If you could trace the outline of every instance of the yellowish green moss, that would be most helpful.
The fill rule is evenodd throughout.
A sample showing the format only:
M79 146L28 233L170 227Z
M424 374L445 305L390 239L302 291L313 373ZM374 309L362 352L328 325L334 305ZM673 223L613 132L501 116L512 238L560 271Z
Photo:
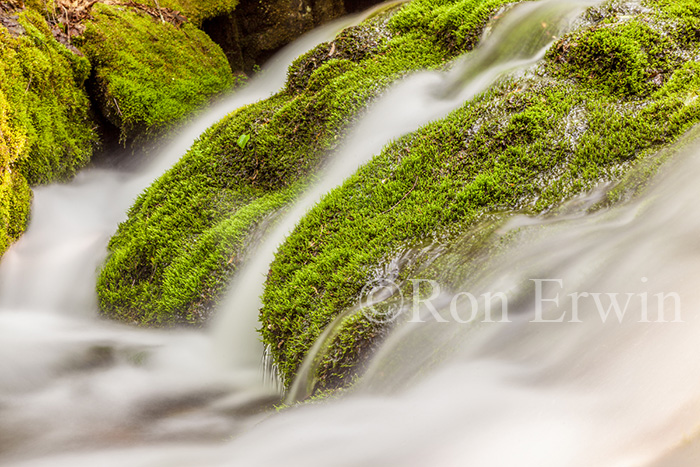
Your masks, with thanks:
M213 96L231 87L235 81L222 50L204 33L190 24L177 27L128 8L98 4L92 10L93 19L88 22L84 35L74 41L93 64L96 88L95 92L102 114L120 130L122 140L138 138L147 139L161 133L173 123L183 119Z
M12 169L20 155L25 151L27 140L26 134L16 126L11 118L11 112L3 92L0 89L0 256L8 248L11 243L17 239L22 232L26 224L31 196L31 192L23 175L19 172ZM5 77L0 70L0 79Z
M26 153L16 158L17 169L33 184L68 178L89 161L96 139L94 124L89 114L90 104L83 85L89 74L90 65L86 59L77 56L55 40L43 18L36 12L28 10L21 14L19 20L27 34L14 38L3 28L0 36L2 59L0 65L4 78L0 83L16 127L21 128L26 135Z
M90 66L87 60L74 54L55 40L43 18L32 9L19 14L19 22L27 33L16 38L0 25L0 255L22 232L27 222L31 196L29 185L68 179L89 161L96 141L95 125L90 116L90 104L83 85L89 74Z
M195 26L200 26L203 20L219 16L224 15L233 11L238 3L238 0L159 0L159 6L169 8L182 12ZM138 2L148 6L155 6L154 0L142 0Z
M700 105L695 97L698 67L692 3L650 2L651 12L631 13L615 5L590 16L592 23L559 41L538 70L516 82L504 82L465 105L445 119L395 141L327 197L302 220L279 251L268 276L261 313L263 342L271 349L285 383L289 384L304 356L324 327L342 311L358 302L362 288L389 256L414 242L450 241L453 225L477 229L483 220L504 212L543 213L603 181L619 179L629 167L700 120ZM285 91L233 114L208 131L179 163L140 197L110 244L110 255L97 285L101 306L107 315L143 324L201 323L244 255L252 229L270 219L305 185L328 151L336 148L347 126L376 95L411 69L443 67L445 61L473 47L487 19L506 2L483 0L415 0L390 19L372 24L372 34L363 28L347 30L334 43L322 45L299 58L290 69ZM358 316L348 319L318 369L319 387L328 388L355 379L360 359L384 330ZM251 137L244 146L237 144L243 134Z

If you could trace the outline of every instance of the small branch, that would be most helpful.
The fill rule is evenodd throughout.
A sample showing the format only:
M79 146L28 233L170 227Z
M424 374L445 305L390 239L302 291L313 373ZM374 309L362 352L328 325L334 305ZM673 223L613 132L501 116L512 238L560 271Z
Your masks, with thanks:
M113 97L113 102L114 102L118 112L121 117L123 117L123 115L116 99L116 98Z
M418 176L417 175L413 185L408 192L407 191L404 195L397 203L387 210L381 213L380 215L386 214L391 211L399 205L402 201L406 199L409 194L414 190L417 185L418 180Z
M158 0L154 0L154 2L158 11L161 20L164 24L165 20L163 16L161 8L159 4Z

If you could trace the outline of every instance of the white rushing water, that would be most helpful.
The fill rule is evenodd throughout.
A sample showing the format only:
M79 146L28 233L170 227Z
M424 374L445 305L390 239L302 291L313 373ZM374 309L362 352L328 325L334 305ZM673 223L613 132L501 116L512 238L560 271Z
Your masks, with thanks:
M134 329L101 321L95 317L94 280L107 242L134 196L173 161L206 127L235 107L266 96L281 84L278 80L257 94L253 85L194 124L141 179L106 171L85 172L69 185L37 188L32 223L26 235L6 254L0 266L0 464L18 466L326 466L463 466L647 466L695 465L691 442L665 459L666 452L695 436L700 418L700 352L698 303L700 216L694 215L700 190L694 175L700 172L700 148L696 145L685 151L643 199L618 208L575 219L547 220L529 242L518 243L460 290L450 290L434 301L446 322L407 323L396 330L373 361L361 385L342 399L271 414L251 415L275 398L256 385L258 354L252 341L262 276L276 248L303 213L391 139L441 116L487 87L503 73L539 60L553 32L539 25L559 21L562 29L585 4L552 1L526 4L511 11L480 48L448 74L417 74L401 83L376 102L319 179L323 181L302 197L240 275L213 337L199 332L162 332ZM459 292L479 294L491 291L510 296L509 322L460 324L449 311L449 302ZM613 312L604 323L592 292L609 301L613 292L634 304L620 321ZM546 298L559 294L561 307L545 302L544 318L555 319L567 311L564 322L537 323L537 302L533 279L551 279L544 291ZM665 317L660 321L656 293L677 294L680 316L676 319L673 300L664 301ZM572 320L571 293L590 293L579 300L578 320ZM329 35L329 30L307 43L294 45L294 56ZM540 40L504 42L527 30ZM220 343L239 332L242 345L231 348ZM223 367L215 356L230 355L234 363ZM644 297L648 297L649 319L643 319Z

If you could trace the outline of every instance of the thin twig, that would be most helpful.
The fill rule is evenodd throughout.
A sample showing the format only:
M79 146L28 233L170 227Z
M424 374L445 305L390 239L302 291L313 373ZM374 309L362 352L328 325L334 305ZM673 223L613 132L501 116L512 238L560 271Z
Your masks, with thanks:
M123 115L120 108L118 103L116 99L116 98L113 97L113 102L114 102L118 112L121 117L123 117Z
M417 184L418 179L417 175L413 185L409 191L405 193L403 197L395 204L392 207L385 211L381 213L381 215L385 214L391 211L399 205L402 201L406 199L406 198L415 188Z
M164 24L165 20L162 13L161 8L159 4L158 0L154 0L156 6L159 14L161 20Z

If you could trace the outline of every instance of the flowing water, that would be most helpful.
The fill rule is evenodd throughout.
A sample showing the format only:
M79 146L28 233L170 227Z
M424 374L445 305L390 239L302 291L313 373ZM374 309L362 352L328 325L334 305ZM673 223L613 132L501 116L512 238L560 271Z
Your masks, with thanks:
M342 399L276 413L258 411L276 398L259 385L259 352L253 333L263 275L276 247L308 208L393 138L441 116L489 86L502 73L530 65L541 57L547 45L586 4L561 1L527 3L511 10L479 48L445 74L416 74L393 88L374 104L319 179L290 211L239 275L211 336L201 332L163 332L134 329L98 320L94 294L95 270L104 258L106 243L134 196L186 149L202 130L234 108L264 97L281 85L279 74L228 99L196 122L140 177L105 171L84 172L70 185L37 188L29 232L4 256L0 269L0 464L30 466L152 466L279 465L304 466L381 465L598 466L665 465L664 458L682 465L696 465L686 447L662 457L696 432L700 418L700 373L692 365L699 363L698 278L700 216L693 215L700 193L694 175L700 171L700 147L691 145L665 172L652 191L635 203L575 219L517 222L504 226L503 233L534 225L520 241L460 289L447 290L434 300L436 316L425 308L417 321L399 326L373 360L361 384ZM449 306L464 293L502 292L509 300L508 319L462 323L469 312ZM602 313L615 297L630 301L625 316ZM327 30L292 48L290 57L333 35ZM536 284L543 285L541 301L536 295ZM222 345L224 341L239 341L235 348ZM559 295L559 307L546 300ZM581 294L575 306L570 294Z

